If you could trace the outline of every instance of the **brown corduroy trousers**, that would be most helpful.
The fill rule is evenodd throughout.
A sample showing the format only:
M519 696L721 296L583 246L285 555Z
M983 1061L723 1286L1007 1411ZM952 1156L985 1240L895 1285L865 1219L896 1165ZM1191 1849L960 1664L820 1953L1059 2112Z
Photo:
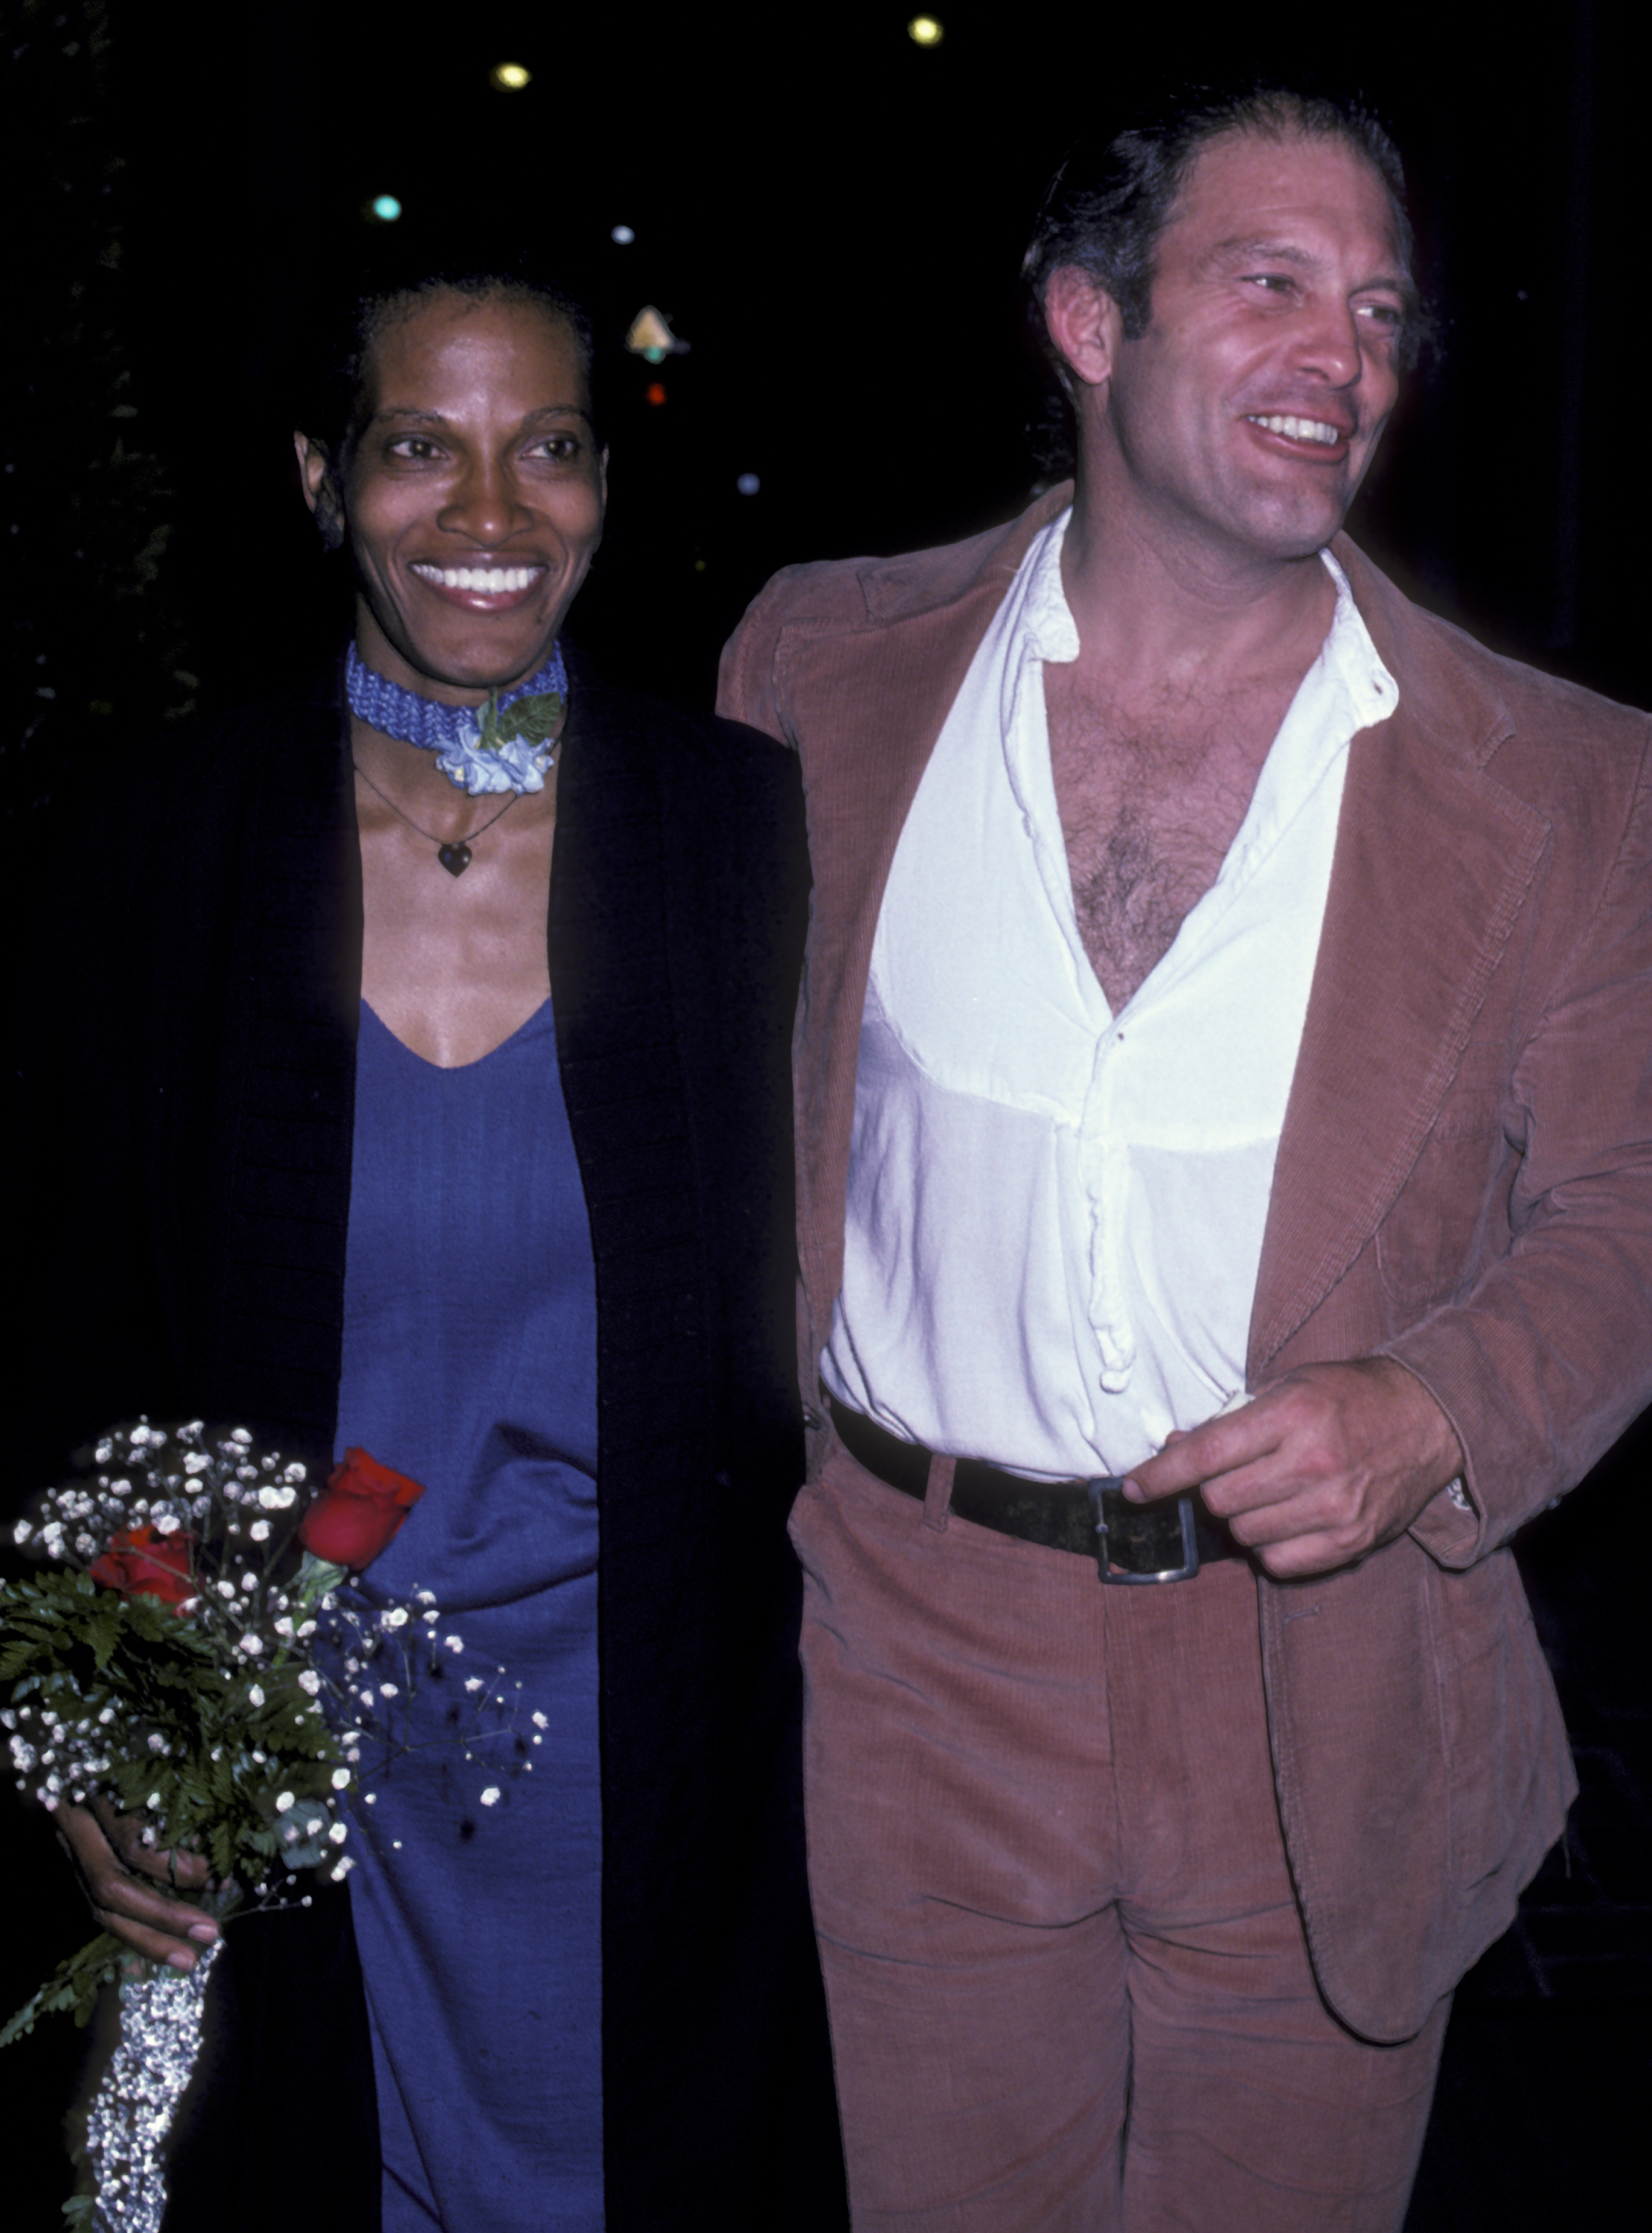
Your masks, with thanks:
M1240 1560L1159 1587L1103 1588L1088 1560L1008 1539L946 1515L950 1468L937 1461L927 1507L888 1488L835 1448L821 1480L799 1498L792 1529L805 1570L809 1854L858 2233L1394 2233L1402 2224L1426 2123L1449 2002L1406 2045L1374 2047L1343 2030L1317 1993L1288 1872L1269 1762L1253 1575Z

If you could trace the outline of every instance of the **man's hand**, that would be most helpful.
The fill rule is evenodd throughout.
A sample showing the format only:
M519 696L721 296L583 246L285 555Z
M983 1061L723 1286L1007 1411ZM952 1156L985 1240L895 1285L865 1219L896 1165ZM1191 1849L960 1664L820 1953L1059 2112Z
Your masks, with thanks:
M198 1891L211 1882L209 1865L200 1855L186 1852L159 1852L140 1843L146 1819L141 1813L120 1814L106 1801L94 1797L85 1807L62 1803L53 1814L54 1826L77 1873L100 1926L147 1958L185 1971L192 1969L200 1949L219 1937L217 1923L191 1902L153 1885Z
M1205 1502L1274 1579L1285 1579L1327 1572L1352 1562L1402 1533L1435 1494L1464 1469L1461 1447L1443 1412L1416 1377L1389 1358L1302 1366L1266 1388L1242 1409L1173 1437L1161 1454L1130 1472L1123 1493L1132 1501L1144 1501L1202 1487Z

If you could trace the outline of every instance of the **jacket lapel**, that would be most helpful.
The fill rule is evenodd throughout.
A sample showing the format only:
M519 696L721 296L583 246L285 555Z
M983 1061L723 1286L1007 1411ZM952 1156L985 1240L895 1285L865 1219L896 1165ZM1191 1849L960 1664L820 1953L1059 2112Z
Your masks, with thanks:
M1413 1165L1455 1075L1493 973L1550 836L1547 821L1493 780L1485 765L1511 726L1506 709L1490 693L1466 687L1442 656L1439 624L1415 611L1350 544L1337 545L1375 643L1398 682L1401 703L1391 719L1356 737L1350 752L1327 908L1299 1055L1278 1151L1250 1331L1248 1369L1252 1382L1324 1299L1375 1233Z
M787 705L827 709L827 719L798 725L815 889L796 1044L796 1101L802 1271L811 1308L814 1354L819 1354L842 1276L844 1220L859 1038L878 914L902 827L943 725L983 636L1034 536L1070 501L1071 487L1063 484L1006 527L963 547L869 566L860 577L868 618L848 633L839 623L794 622L783 628L775 661Z

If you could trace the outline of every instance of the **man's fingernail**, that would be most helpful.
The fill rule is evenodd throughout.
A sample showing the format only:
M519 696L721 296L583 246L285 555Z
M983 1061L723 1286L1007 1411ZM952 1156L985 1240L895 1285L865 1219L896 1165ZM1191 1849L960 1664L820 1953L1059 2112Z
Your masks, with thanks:
M166 1958L167 1964L185 1972L192 1970L196 1958L192 1953L179 1948L169 1953Z
M1122 1484L1122 1493L1127 1500L1133 1501L1143 1501L1142 1493L1138 1484L1134 1478L1126 1477Z
M187 1936L192 1939L203 1943L213 1943L218 1936L218 1928L215 1924L205 1920L188 1927Z

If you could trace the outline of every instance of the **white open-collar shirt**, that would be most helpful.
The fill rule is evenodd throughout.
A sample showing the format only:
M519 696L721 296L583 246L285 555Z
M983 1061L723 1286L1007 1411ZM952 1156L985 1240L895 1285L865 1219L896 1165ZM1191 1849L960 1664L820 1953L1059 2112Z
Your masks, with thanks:
M1327 894L1348 750L1355 733L1392 715L1399 697L1330 554L1337 600L1327 637L1286 713L1217 880L1185 918L1168 951L1115 1017L1080 939L1051 769L1042 666L1075 660L1081 647L1059 571L1068 513L1031 546L953 704L902 830L879 915L859 1048L843 1277L822 1371L829 1390L906 1439L1051 1480L1123 1472L1244 1388L1246 1342L1278 1145L1301 1038Z

